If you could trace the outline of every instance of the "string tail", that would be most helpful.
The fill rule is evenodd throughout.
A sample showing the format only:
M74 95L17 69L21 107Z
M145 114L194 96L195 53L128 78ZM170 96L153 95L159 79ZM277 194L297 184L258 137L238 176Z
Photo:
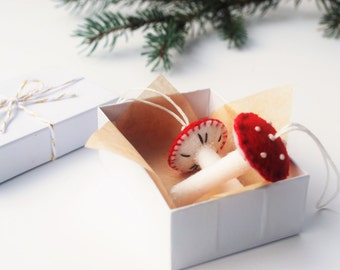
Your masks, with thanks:
M340 191L340 174L338 169L334 162L325 148L316 135L304 126L300 124L296 123L292 123L284 127L274 135L274 138L278 138L280 136L286 133L293 131L301 131L305 133L312 138L315 143L318 147L322 155L325 164L326 170L326 178L324 188L319 199L316 204L316 209L321 209L325 207L335 199L338 195ZM336 179L336 187L334 193L327 199L325 198L330 182L330 168L332 169L335 175Z
M23 110L25 112L30 115L34 118L45 124L49 129L51 140L51 158L49 159L53 160L55 159L57 155L56 150L56 141L55 136L54 127L53 123L42 117L38 114L34 112L26 107L22 106L19 105L19 108Z

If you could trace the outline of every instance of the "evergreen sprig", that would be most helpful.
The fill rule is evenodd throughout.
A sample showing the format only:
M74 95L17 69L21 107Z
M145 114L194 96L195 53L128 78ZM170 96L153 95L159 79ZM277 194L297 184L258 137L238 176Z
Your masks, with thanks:
M322 0L321 2L323 7L326 12L322 17L320 21L320 23L323 27L325 37L329 37L340 38L340 0L330 1Z
M169 70L172 64L170 51L173 49L179 52L183 49L185 42L185 37L186 31L185 26L178 23L174 21L170 21L167 25L162 24L154 26L154 32L147 33L145 37L146 39L146 44L143 46L145 50L142 53L142 55L146 55L148 59L147 65L153 64L153 70L159 66L162 61L165 70Z
M172 69L173 52L181 53L190 33L197 34L194 29L199 29L198 33L205 32L208 25L219 33L220 38L228 42L230 47L240 48L246 44L247 36L245 17L257 13L263 14L277 7L281 1L275 0L158 0L53 0L70 9L74 12L85 13L86 17L83 24L74 32L74 36L82 38L81 45L88 49L90 55L101 44L106 48L113 49L118 39L122 36L128 37L128 33L140 29L144 34L145 42L141 54L147 57L147 64L152 66L153 70L161 66L166 70ZM315 0L323 14L320 21L326 37L340 38L340 0ZM128 7L129 13L112 10ZM297 7L302 0L294 0Z

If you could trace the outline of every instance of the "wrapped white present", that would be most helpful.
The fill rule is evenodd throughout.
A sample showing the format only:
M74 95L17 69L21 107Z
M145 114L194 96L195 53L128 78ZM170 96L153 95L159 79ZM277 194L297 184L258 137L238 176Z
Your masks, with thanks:
M97 127L97 120L96 113L97 107L114 101L114 95L108 91L101 88L87 79L64 72L51 72L45 71L28 74L24 74L0 83L0 162L1 166L0 175L0 182L4 181L83 146L89 137Z

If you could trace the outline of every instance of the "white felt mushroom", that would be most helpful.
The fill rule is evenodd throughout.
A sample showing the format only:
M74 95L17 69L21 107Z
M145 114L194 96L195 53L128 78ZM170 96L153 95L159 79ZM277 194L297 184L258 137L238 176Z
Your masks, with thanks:
M234 119L234 138L237 149L224 157L216 161L211 165L192 175L183 181L173 186L171 190L171 194L176 205L179 206L190 204L203 195L227 181L238 177L242 175L252 167L264 178L268 181L273 182L287 178L289 171L289 157L285 146L280 137L275 136L276 132L275 128L265 120L253 113L241 113Z
M168 162L171 167L182 172L192 172L202 168L204 170L208 167L212 165L221 159L220 152L223 148L226 142L228 134L225 125L219 120L211 118L206 118L196 121L185 127L177 137L174 142L169 151ZM221 185L218 186L219 191L228 191L244 187L236 178L231 180L226 184L221 181Z
M171 167L182 172L191 172L201 168L205 168L220 159L219 153L225 145L227 138L227 130L224 124L219 120L211 118L204 118L190 124L183 129L174 141L169 151L168 162Z

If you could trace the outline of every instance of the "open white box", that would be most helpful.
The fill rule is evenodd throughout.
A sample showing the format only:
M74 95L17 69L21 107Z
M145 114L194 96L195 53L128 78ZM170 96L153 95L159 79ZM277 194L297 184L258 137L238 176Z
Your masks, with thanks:
M309 175L300 169L292 161L288 179L271 184L251 185L247 186L243 192L235 194L222 195L215 198L179 208L175 208L164 194L164 188L155 183L159 189L150 186L151 178L146 179L143 175L138 184L145 188L130 191L139 193L141 189L143 193L135 196L144 198L147 202L151 196L155 201L147 205L149 214L154 211L155 215L147 215L154 231L161 238L160 242L164 243L170 261L169 266L173 269L180 269L254 247L297 234L301 231L303 223L305 204ZM202 90L183 94L190 104L192 109L199 118L210 115L211 111L223 105L222 101L209 90ZM106 136L109 132L114 125L110 123L115 121L127 107L127 102L122 104L110 105L101 107L98 113L100 128L106 130ZM90 138L88 145L94 148L108 150L105 144L93 145ZM141 208L146 207L146 203L141 201L137 207ZM155 192L163 194L163 196L153 196Z
M112 93L101 88L87 79L82 79L80 81L52 94L53 97L61 94L74 94L78 96L74 98L68 98L56 101L23 105L30 111L39 116L38 117L18 108L16 105L12 107L12 113L5 133L0 133L0 162L1 166L0 175L0 183L33 168L51 160L51 148L52 140L50 131L46 122L42 121L39 117L43 118L53 124L53 130L55 137L56 158L76 149L83 146L90 136L97 128L97 107L101 105L114 102L115 99ZM10 80L0 83L0 100L14 98L24 80L39 80L48 87L54 87L62 84L68 81L79 78L72 74L62 71L43 71L35 73L23 74ZM4 106L0 112L0 124L6 119L7 106ZM25 94L25 88L20 93ZM46 98L50 98L47 94Z

